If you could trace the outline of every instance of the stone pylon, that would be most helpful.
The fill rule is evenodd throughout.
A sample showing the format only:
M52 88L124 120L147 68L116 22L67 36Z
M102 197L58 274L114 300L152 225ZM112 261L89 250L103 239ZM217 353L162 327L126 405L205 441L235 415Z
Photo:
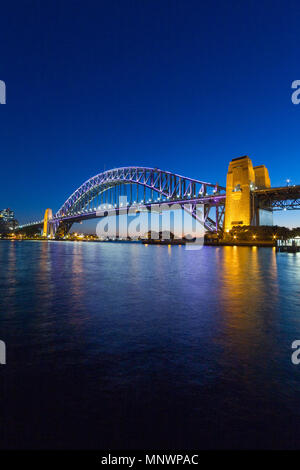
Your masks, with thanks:
M255 225L259 224L259 219L256 214L256 209L254 203L254 198L251 193L256 189L260 189L267 188L271 186L270 180L267 168L263 165L253 167L251 159L247 156L237 158L233 159L230 163L227 175L226 192L225 219L225 231L230 231L234 226L251 225Z
M52 238L53 234L53 226L49 222L52 218L53 217L52 210L53 209L47 208L45 212L44 218L43 231L43 236L47 237L50 235Z

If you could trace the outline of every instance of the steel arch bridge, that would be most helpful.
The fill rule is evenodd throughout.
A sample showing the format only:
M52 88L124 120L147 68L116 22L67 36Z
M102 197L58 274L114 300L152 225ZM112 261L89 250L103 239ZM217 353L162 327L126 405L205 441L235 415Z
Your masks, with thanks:
M226 194L224 187L214 184L186 177L156 168L140 167L123 167L102 172L84 182L80 187L73 192L49 221L53 228L54 233L62 229L66 232L70 229L73 223L93 218L99 217L99 208L105 209L105 215L119 215L131 207L138 207L142 205L148 209L155 205L180 205L184 210L188 210L195 219L200 220L197 214L197 204L203 204L204 210L204 216L201 220L207 230L212 231L222 228L223 224ZM41 225L43 221L28 224L26 226ZM126 198L126 204L120 203L121 199ZM20 225L20 229L26 227Z

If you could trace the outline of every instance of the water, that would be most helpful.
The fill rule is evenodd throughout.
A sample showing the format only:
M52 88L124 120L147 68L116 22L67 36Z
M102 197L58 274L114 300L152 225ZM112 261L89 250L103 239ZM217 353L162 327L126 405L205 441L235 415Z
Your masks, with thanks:
M291 363L291 342L300 338L300 255L276 254L272 248L205 247L199 251L186 251L184 247L148 246L129 244L66 242L17 242L1 241L0 246L0 338L7 344L7 365L0 365L0 447L5 448L157 449L228 448L300 448L300 367Z

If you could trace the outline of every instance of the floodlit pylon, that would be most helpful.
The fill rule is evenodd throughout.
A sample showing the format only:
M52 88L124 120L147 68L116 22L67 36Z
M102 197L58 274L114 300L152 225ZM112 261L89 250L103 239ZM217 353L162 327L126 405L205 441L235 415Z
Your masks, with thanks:
M43 233L42 233L44 237L53 236L53 225L49 223L50 219L51 221L53 217L52 209L48 208L47 208L45 212L43 226Z

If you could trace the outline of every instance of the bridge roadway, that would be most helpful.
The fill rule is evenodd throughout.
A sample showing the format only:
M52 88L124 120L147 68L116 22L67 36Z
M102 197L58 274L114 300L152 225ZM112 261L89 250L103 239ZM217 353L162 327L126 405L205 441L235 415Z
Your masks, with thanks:
M185 210L195 217L197 205L202 205L208 208L219 206L222 208L219 217L223 215L225 203L226 193L216 194L196 198L182 199L168 199L161 201L157 201L149 203L140 203L128 204L123 207L115 207L115 205L109 204L103 204L97 208L84 209L76 213L64 216L59 216L55 215L49 222L51 224L56 224L67 223L71 224L75 223L79 223L85 220L95 219L107 216L117 216L125 214L129 212L129 215L134 215L134 211L139 214L142 211L149 211L156 207L161 210L166 210L168 206L170 209L175 205L181 206ZM20 230L31 227L43 228L44 220L40 220L35 222L31 222L27 224L20 225L16 230ZM212 223L209 223L209 209L204 212L204 223L207 224L208 230Z
M277 187L255 190L253 194L257 201L258 207L263 208L271 209L275 211L282 210L300 210L300 185L292 185L294 186Z

